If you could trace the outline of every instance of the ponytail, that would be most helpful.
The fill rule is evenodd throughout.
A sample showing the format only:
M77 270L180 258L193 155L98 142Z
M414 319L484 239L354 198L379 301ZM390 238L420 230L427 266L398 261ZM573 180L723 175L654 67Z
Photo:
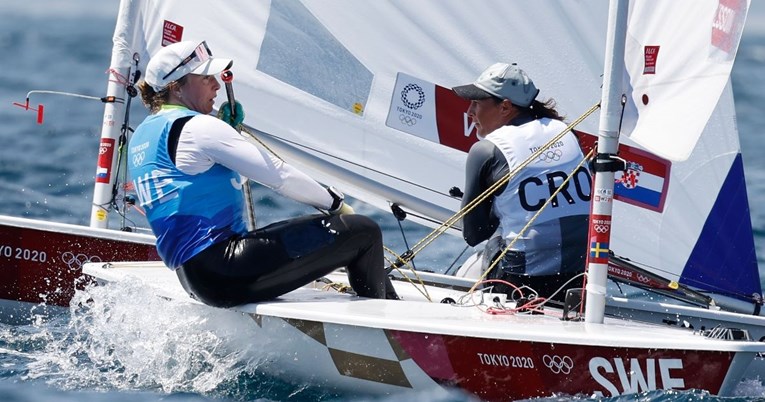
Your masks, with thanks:
M143 80L140 81L137 85L141 93L141 98L144 105L149 109L152 114L158 112L163 105L169 103L170 91L174 86L182 86L186 80L186 76L184 76L179 79L168 84L165 88L158 92L154 90L154 88Z
M535 99L533 102L527 109L529 113L534 119L547 118L558 120L564 120L566 116L561 116L555 108L557 103L551 98L544 102L541 102Z
M142 80L138 83L138 88L141 93L141 98L144 105L149 109L152 114L158 112L162 105L166 103L169 97L169 92L167 88L157 93L151 86Z

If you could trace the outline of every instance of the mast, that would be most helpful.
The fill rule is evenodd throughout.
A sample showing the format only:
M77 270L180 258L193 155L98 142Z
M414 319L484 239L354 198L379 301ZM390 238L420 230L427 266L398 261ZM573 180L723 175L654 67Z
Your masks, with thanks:
M610 0L609 11L600 120L599 125L597 155L595 163L594 195L590 214L588 272L586 290L585 321L589 323L603 323L604 317L609 254L608 243L610 242L615 170L623 170L624 162L615 158L618 151L619 130L621 114L621 101L623 93L623 71L629 0Z
M125 84L114 77L129 77L133 55L129 45L133 26L130 14L136 1L131 0L121 0L115 28L106 97L111 100L105 103L99 151L90 220L90 227L99 228L107 228L113 189L117 179L116 175L118 158L116 156L118 141L121 131L121 126L119 119L125 114L125 102L127 93Z

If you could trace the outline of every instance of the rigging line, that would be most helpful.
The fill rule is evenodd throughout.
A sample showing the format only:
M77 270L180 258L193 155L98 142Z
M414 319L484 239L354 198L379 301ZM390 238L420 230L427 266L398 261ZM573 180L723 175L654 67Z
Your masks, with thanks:
M369 168L318 150L283 138L278 136L259 131L262 134L296 146L305 148L338 160L341 160L349 164L363 168L381 175L389 177L414 186L422 188L440 195L446 195L444 193L395 177L374 169ZM245 133L251 138L265 148L270 153L280 160L285 161L282 157L265 143L256 135L245 126L241 124L241 132ZM410 214L418 218L435 224L439 224L443 225L443 223L436 220L410 211L409 214ZM460 229L454 226L453 223L446 227L445 231L450 228L458 230ZM408 244L406 244L407 250L409 250ZM401 226L400 221L398 226ZM403 228L401 228L402 232L403 234Z
M564 188L573 176L574 173L580 168L594 155L595 151L593 148L580 162L556 190L546 201L543 205L529 220L526 224L513 239L510 243L506 245L500 255L495 258L490 265L476 282L471 290L475 289L476 286L487 277L491 270L495 268L511 248L517 241L529 228L554 199L556 198L558 193Z
M262 146L264 149L276 158L283 162L287 163L281 156L272 149L252 132L248 129L241 122L237 128L240 134L245 134ZM248 213L253 213L252 223L253 228L254 226L254 211L251 199L251 192L249 185L249 181L247 181L248 186L247 187L246 199L250 199L250 202L248 204ZM326 215L330 215L329 211L323 210L317 207L313 207L320 212ZM258 131L265 135L269 135L261 131ZM279 138L278 136L273 138Z
M126 206L125 211L121 211L120 209L115 209L118 215L122 216L122 225L121 230L123 231L130 232L134 232L138 230L139 229L135 221L127 217L127 210L128 208ZM126 221L130 223L132 227L126 225Z
M679 281L680 277L677 273L671 272L662 268L642 262L636 261L630 258L623 256L614 253L613 256L638 266L647 270L651 270L657 272L659 272L668 276L667 278L662 278L667 281L671 281L674 279L669 279L669 277L673 277L677 277L676 281Z
M256 130L262 134L296 146L305 148L338 160L340 160L352 165L363 168L381 175L430 191L439 195L445 195L451 198L454 198L452 196L436 190L405 180L395 177L380 171L363 166L358 164L301 144L285 139L281 137ZM272 149L256 135L246 127L242 125L240 130L266 149L270 153L280 160L285 161L282 157ZM429 217L415 213L410 210L407 213L418 218L431 223L441 225L444 223ZM451 223L446 229L452 228L450 229L460 230L460 228Z
M112 75L117 79L110 79L107 81L112 82L125 86L128 86L129 80L126 76L121 74L117 69L111 68L107 70L107 74L108 73Z
M466 245L462 252L455 258L451 264L446 270L443 275L450 275L451 270L455 267L457 262L464 254L469 248L471 246Z
M599 102L586 111L563 130L544 145L534 152L525 160L514 169L508 173L465 206L418 242L413 248L408 258L412 258L420 251L430 244L450 227L479 204L492 195L498 189L505 184L520 171L545 152L550 145L559 140L566 134L597 110L600 106Z
M247 134L254 140L264 147L267 151L280 160L284 162L284 160L279 154L274 151L266 144L252 132L248 129L242 124L241 127L241 132L243 132Z
M397 221L406 249L409 250L409 246L404 229L402 223L400 222L402 221L397 219ZM416 270L416 267L414 263L414 262L413 258L411 261L412 269Z
M42 94L50 94L68 96L86 99L93 100L97 100L105 103L108 99L108 97L100 97L85 95L74 93L58 91L44 90L32 90L27 93L26 98L30 99L31 94L35 93ZM124 103L124 100L120 98L114 98L114 103Z
M441 225L443 222L426 216L424 215L415 213L410 210L411 211L407 211L407 214L413 216L426 222L429 222L437 225ZM447 227L445 231L449 229L452 229L460 232L463 230L459 227L453 225L455 224L450 225L452 226Z
M118 79L117 83L124 85L126 94L125 109L119 137L118 138L118 146L115 179L112 189L111 207L117 211L122 218L121 225L121 230L126 230L126 211L127 209L124 197L125 193L123 190L123 211L121 211L117 201L121 179L123 184L128 182L127 155L128 134L133 130L130 127L130 110L133 98L137 96L138 92L134 85L141 76L141 72L138 67L139 59L136 53L134 55L135 70L131 75L131 68L128 66L127 76L123 76L115 70L110 70Z
M346 159L338 157L329 153L320 150L273 134L263 132L258 130L262 134L289 144L312 151L336 160L341 161L354 166L389 178L433 193L451 198L454 198L447 193L412 182L392 175ZM244 131L266 148L270 152L280 159L284 160L267 146L249 130L245 129L242 131Z
M417 283L414 282L411 278L406 275L407 274L396 266L396 270L400 273L403 278L413 286L430 302L432 302L432 298L430 296L426 286L424 282L415 269L407 263L406 264L417 280L417 281L422 287L422 289L419 288ZM384 250L388 252L396 258L396 259L400 260L403 258L391 249L383 245ZM385 259L393 266L393 262L388 258L384 256Z
M443 224L447 223L452 224L465 215L479 204L489 197L519 172L528 165L549 148L550 145L556 142L592 113L599 108L599 104L596 104L581 116L569 125L560 133L539 149L533 153L513 170L508 173L460 210ZM439 231L437 230L432 233L439 232L434 236L436 237L443 233L444 230ZM422 247L428 246L432 239Z

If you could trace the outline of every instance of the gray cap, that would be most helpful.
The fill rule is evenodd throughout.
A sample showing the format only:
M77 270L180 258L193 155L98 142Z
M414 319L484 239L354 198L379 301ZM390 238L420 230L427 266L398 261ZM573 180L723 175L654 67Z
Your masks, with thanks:
M531 79L516 64L496 63L487 68L473 83L452 88L457 95L465 99L472 100L484 99L493 96L503 99L508 99L515 105L522 107L529 107L535 99L539 92Z

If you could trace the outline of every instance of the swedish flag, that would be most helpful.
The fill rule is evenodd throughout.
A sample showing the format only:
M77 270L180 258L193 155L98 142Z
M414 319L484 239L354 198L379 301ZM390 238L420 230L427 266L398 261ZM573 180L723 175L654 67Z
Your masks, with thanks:
M608 247L608 243L592 242L590 250L590 257L597 258L604 258L608 257L609 250Z

